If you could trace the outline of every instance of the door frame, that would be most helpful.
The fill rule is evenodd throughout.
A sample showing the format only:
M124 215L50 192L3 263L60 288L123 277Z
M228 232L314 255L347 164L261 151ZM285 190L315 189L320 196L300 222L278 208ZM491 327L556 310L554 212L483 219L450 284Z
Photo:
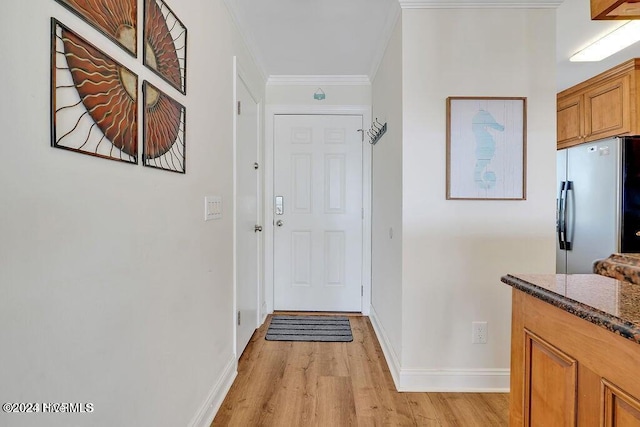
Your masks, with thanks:
M265 113L264 174L264 208L263 212L264 224L264 279L263 322L266 318L267 313L274 313L274 214L273 210L274 190L275 139L274 135L275 127L275 119L277 115L343 115L362 116L363 128L366 130L371 122L371 107L367 105L343 105L327 106L305 105L267 105ZM371 218L372 182L372 145L366 142L366 137L363 143L362 162L363 185L362 189L364 214L362 234L363 238L362 245L362 282L363 290L361 299L362 315L369 315L371 304Z
M263 122L262 116L263 112L263 100L256 95L256 91L249 82L247 73L243 69L237 57L233 55L233 101L232 105L233 129L233 165L232 169L233 193L233 222L233 305L232 317L233 331L233 347L236 361L239 357L237 346L238 335L237 330L237 317L238 308L237 293L238 289L237 272L238 257L237 250L237 181L236 176L238 168L237 163L237 105L238 99L237 86L240 81L244 84L257 106L257 139L258 151L256 160L260 166L258 170L258 185L257 196L258 220L264 224L264 170L262 166L264 153ZM264 304L260 304L264 297L264 258L265 252L264 237L258 243L258 277L257 290L255 326L256 330L262 323L267 314L263 314L263 308Z

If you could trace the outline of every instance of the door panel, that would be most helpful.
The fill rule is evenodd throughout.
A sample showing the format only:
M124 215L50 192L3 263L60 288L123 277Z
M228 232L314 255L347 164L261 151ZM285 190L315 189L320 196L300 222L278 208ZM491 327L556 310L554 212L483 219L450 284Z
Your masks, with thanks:
M293 213L300 214L312 214L312 156L309 154L295 154L291 156L293 193L293 205L294 209Z
M525 329L525 426L535 427L540 426L558 427L563 426L568 427L576 425L577 390L577 361L541 338Z
M631 127L630 118L630 89L629 91L630 79L629 75L622 77L585 92L586 130L587 134L591 140L628 133Z
M583 119L584 115L583 110L583 95L578 95L558 100L557 106L557 140L558 148L562 148L579 143L582 141L585 136Z
M330 154L325 156L325 186L324 190L325 196L325 200L324 207L327 214L333 213L342 214L346 212L345 200L346 186L346 158L344 154Z
M311 286L311 264L312 250L311 245L312 239L311 232L305 231L295 231L291 233L291 250L292 285L297 286Z
M236 339L237 357L239 358L256 328L258 324L258 308L260 237L262 233L255 230L255 225L261 225L259 219L259 174L254 165L258 160L258 135L259 129L258 106L242 81L238 76L236 89L237 99L241 104L240 113L237 117L236 128L236 252L237 267L236 276L237 283L236 294L237 308L238 312L236 322L237 326Z
M346 243L345 232L341 231L326 231L324 240L325 244L325 285L330 286L345 286L344 274Z
M341 311L361 311L362 259L362 139L358 131L362 126L362 116L320 115L276 115L274 120L275 144L274 195L284 197L283 214L275 214L274 247L274 310Z
M640 401L603 378L602 382L603 388L603 405L602 409L603 413L601 418L604 419L603 427L640 427Z
M620 251L624 253L636 253L640 252L640 176L636 171L640 170L640 139L628 137L622 141L624 141L623 179L621 201L621 243Z
M619 231L618 210L619 203L618 166L620 162L619 152L620 142L614 138L569 148L568 155L567 177L572 183L572 190L569 195L569 215L572 234L572 248L567 253L567 274L591 273L594 261L605 258L618 250Z
M557 151L557 183L556 188L557 194L556 207L557 205L556 216L556 272L562 274L567 273L567 251L560 248L559 240L560 236L558 228L562 225L564 210L565 206L563 186L567 179L567 149Z

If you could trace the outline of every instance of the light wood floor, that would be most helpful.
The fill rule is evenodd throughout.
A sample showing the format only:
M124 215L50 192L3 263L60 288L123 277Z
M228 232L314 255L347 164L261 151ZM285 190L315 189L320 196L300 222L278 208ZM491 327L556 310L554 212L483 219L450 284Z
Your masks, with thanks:
M266 341L264 338L270 319L255 333L239 362L238 375L211 426L329 426L435 426L487 427L508 425L508 394L444 393L400 393L395 391L395 387L380 347L368 318L360 316L350 316L354 339L352 343L301 343Z

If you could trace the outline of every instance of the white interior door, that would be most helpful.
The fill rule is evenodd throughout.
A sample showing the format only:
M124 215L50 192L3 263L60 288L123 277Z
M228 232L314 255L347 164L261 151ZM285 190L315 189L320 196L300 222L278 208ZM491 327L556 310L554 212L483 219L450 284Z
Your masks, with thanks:
M275 146L274 151L274 310L332 311L362 311L362 140L358 129L362 128L362 116L336 115L276 115L274 125Z
M259 128L258 105L251 95L241 78L237 77L236 96L239 106L237 110L236 133L236 299L237 310L236 329L236 343L237 357L239 358L258 325L260 246L262 233L255 228L262 225L259 220L259 173L255 166L259 155Z

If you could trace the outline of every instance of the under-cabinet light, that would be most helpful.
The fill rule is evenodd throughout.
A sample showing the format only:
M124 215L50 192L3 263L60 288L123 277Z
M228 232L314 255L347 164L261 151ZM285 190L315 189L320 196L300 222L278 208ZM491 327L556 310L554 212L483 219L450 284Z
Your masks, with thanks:
M599 61L639 41L640 41L640 21L634 20L627 23L621 26L616 29L577 53L570 57L570 61L575 62L592 62Z

